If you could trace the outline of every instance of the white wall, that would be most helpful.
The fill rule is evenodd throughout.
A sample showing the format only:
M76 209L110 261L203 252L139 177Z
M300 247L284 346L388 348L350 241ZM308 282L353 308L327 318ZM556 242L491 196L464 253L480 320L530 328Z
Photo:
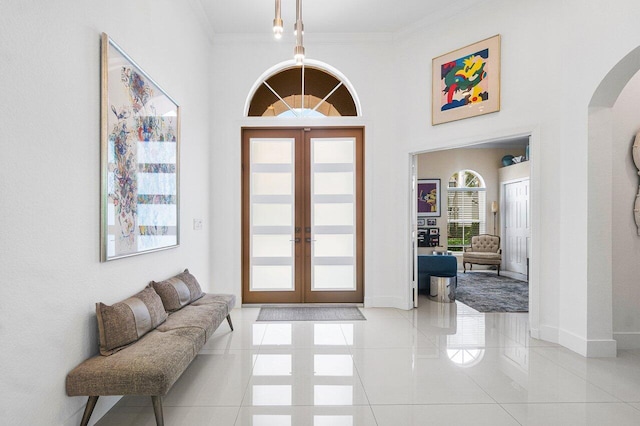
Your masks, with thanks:
M401 140L406 151L419 151L460 145L463 141L488 139L532 130L532 179L539 185L532 188L534 205L540 210L539 224L533 229L534 256L531 279L540 296L532 314L539 317L533 324L535 334L547 340L556 341L580 353L592 355L616 353L611 334L611 301L606 296L606 288L598 289L596 280L589 281L587 265L596 253L588 254L587 237L598 230L587 226L587 201L599 188L589 188L589 175L593 173L587 141L587 118L589 101L602 79L617 62L636 46L640 29L634 21L640 9L640 5L633 1L618 1L614 7L602 0L556 2L549 0L532 2L496 0L484 3L472 13L456 17L455 21L439 23L403 39L398 56L398 63L412 63L412 67L402 67L401 92L407 94L406 103L413 106L400 118ZM433 127L429 125L429 81L431 58L498 33L502 34L502 107L499 113ZM588 304L596 293L602 298L591 309ZM404 167L399 166L388 174L397 176ZM609 148L601 146L604 156ZM395 184L402 185L401 175Z
M395 128L394 113L405 102L392 91L394 73L391 39L387 36L361 36L323 37L310 33L305 35L305 47L308 58L329 64L345 75L355 87L363 106L363 117L328 122L332 123L365 125L365 303L369 306L392 306L408 308L406 280L395 275L408 267L408 259L402 252L408 247L395 239L408 233L403 221L388 209L389 205L407 204L408 200L396 191L396 182L387 176L387 163L401 162L408 168L408 156L397 149L399 143ZM254 83L267 70L279 63L292 59L293 41L285 38L278 42L269 33L242 38L219 36L214 41L214 111L213 148L211 156L212 170L212 216L214 244L212 248L213 281L224 286L225 291L241 296L241 239L240 132L242 126L267 126L328 125L326 121L312 120L255 118L249 119L243 117L244 103Z
M189 267L208 291L217 289L209 284L209 223L205 220L204 231L193 232L191 224L194 217L208 219L210 112L209 90L210 42L196 15L187 5L168 0L60 1L55 2L3 0L0 18L0 142L2 149L0 161L0 267L3 277L0 287L0 330L2 378L0 385L2 423L9 425L78 425L85 399L65 395L65 375L77 364L99 351L94 307L96 302L114 303L142 289L152 279L162 279ZM180 248L104 263L99 262L100 32L107 33L182 106L181 244ZM100 398L93 421L114 402L114 398Z
M610 167L613 185L611 210L615 226L611 228L613 245L612 263L613 285L613 331L620 348L640 348L640 317L638 306L640 298L640 265L638 261L640 254L640 237L634 219L633 211L639 180L636 167L632 161L631 149L636 134L640 129L640 73L637 73L624 89L612 109L613 131L613 153Z
M379 37L357 36L324 38L309 32L305 44L310 57L332 64L350 78L362 99L366 137L366 275L365 302L370 306L409 307L409 189L409 153L457 147L474 142L531 134L533 224L531 277L532 287L531 319L533 336L560 343L579 353L590 356L615 354L612 326L610 280L600 285L598 272L586 266L600 254L587 248L597 243L593 236L597 227L600 212L588 211L589 200L594 201L602 191L602 179L589 179L602 173L593 162L610 154L610 148L600 143L594 152L588 145L588 108L591 97L608 71L639 43L640 29L635 19L640 13L640 3L632 0L618 0L615 7L605 0L526 1L487 0L471 12L432 22L387 40ZM214 279L239 295L240 265L240 126L245 125L267 125L267 121L242 119L242 106L253 82L263 71L291 56L291 42L278 45L266 34L261 38L217 38L214 51L215 61L214 109L213 194L212 206L215 242L213 247ZM502 36L502 95L501 112L436 126L430 126L431 58L497 34ZM231 179L238 184L220 187L214 183Z

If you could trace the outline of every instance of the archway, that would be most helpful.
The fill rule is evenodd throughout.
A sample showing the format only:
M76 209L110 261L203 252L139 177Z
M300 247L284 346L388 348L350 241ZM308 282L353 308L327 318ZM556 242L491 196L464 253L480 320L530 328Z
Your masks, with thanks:
M614 321L614 305L618 291L614 285L614 265L625 261L615 255L614 227L627 226L632 219L633 194L629 202L626 217L624 211L616 212L615 207L601 208L614 205L613 189L621 185L631 188L632 195L637 189L638 180L626 179L614 181L614 170L630 159L631 146L629 142L626 158L614 157L615 147L626 141L616 140L614 106L627 85L640 70L640 46L632 51L616 64L604 78L595 91L589 104L588 127L588 184L589 188L587 230L588 259L587 302L587 356L616 356L617 347L640 347L640 336L636 333L630 333L626 336L616 332ZM632 268L636 262L626 262L625 269ZM640 326L640 320L635 320L635 324Z

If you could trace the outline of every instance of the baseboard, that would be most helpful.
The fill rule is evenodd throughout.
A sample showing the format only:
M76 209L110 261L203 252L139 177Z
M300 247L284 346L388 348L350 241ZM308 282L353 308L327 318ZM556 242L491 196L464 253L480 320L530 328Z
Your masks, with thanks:
M613 335L614 339L616 340L618 349L640 349L640 332L614 332Z
M552 343L559 344L559 333L557 328L543 325L537 331L538 337L534 336L532 331L532 337Z
M109 410L115 406L118 401L123 397L121 396L102 396L99 397L90 419L89 426L95 425ZM80 425L88 397L82 397L85 401L81 408L70 418L65 421L64 426L75 426Z
M395 308L405 310L411 309L414 306L410 302L404 299L396 297L365 297L364 304L365 308L371 308L375 307L380 308Z
M585 357L616 357L618 345L615 339L598 339L588 340L573 333L548 326L542 326L536 331L540 340L556 343ZM531 337L536 337L532 329ZM640 332L638 335L638 342L640 345Z

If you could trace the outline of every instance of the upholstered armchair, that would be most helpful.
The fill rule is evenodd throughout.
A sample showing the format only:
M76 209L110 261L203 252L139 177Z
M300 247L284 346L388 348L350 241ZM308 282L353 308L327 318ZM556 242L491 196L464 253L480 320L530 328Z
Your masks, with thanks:
M469 263L471 271L473 264L484 265L493 265L497 266L497 274L500 275L501 259L500 237L498 236L486 234L482 234L477 236L473 236L471 240L471 247L466 248L463 254L463 272L466 273L466 264Z

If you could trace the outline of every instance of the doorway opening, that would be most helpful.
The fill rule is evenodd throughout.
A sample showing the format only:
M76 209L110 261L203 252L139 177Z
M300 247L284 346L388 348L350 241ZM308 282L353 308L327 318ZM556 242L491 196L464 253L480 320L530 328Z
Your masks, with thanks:
M530 266L535 263L532 247L532 207L529 184L532 180L532 164L530 158L532 133L524 133L507 137L501 137L487 141L461 145L457 147L417 153L412 153L413 175L411 220L412 228L413 276L412 289L414 306L417 306L419 284L417 278L426 274L418 269L418 256L444 253L457 257L459 275L463 273L462 254L470 242L472 235L465 232L499 235L502 253L501 274L519 280L532 282L529 274ZM482 177L484 182L482 194L473 192L443 184L438 195L441 207L437 217L422 218L413 198L417 198L416 188L419 181L437 179L446 182L459 175L461 170L471 170ZM537 287L529 284L529 310L531 318L538 319L533 309L537 309ZM421 238L426 235L438 235L439 239ZM490 267L474 266L473 271ZM531 321L533 335L536 322Z
M364 171L364 128L337 127L333 128L243 128L242 134L242 272L243 303L252 304L277 303L362 303L364 298Z

